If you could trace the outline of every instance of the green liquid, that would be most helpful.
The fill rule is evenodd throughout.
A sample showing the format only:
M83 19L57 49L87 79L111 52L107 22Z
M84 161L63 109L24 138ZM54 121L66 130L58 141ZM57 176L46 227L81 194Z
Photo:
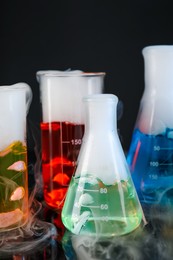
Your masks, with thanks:
M137 228L140 224L142 219L142 211L133 184L131 180L117 182L112 185L105 185L102 181L97 178L88 175L88 176L78 178L72 177L72 178L67 194L66 200L63 208L62 215L62 220L66 228L75 234L85 234L96 235L94 234L109 236L119 235L123 235L131 232Z

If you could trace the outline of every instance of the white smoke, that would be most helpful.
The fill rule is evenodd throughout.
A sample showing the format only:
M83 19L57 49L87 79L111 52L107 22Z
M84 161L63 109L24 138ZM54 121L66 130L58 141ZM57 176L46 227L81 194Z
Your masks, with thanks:
M37 79L40 85L40 95L42 106L43 118L43 122L66 121L74 123L83 124L84 122L84 110L82 102L82 98L87 95L95 93L102 93L103 89L103 79L104 73L85 73L81 71L78 70L74 71L41 71L37 72Z
M172 217L173 211L171 208L163 208L153 207L150 212L148 224L143 227L141 226L133 232L128 235L104 238L99 236L89 236L75 235L67 231L64 235L62 243L67 260L110 260L172 260L173 252L173 221Z

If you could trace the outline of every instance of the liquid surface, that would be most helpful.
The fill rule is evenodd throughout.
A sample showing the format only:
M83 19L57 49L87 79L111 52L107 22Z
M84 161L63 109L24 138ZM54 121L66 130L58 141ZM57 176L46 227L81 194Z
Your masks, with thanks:
M102 181L89 175L87 176L78 178L72 177L72 181L71 181L62 213L62 220L66 228L75 234L90 234L88 235L96 234L105 236L109 236L126 234L134 230L140 225L142 217L142 213L139 204L134 187L130 180L128 181L122 181L113 185L106 186Z
M156 204L169 205L173 204L173 129L166 129L165 133L158 135L148 135L141 133L137 128L134 132L130 149L127 158L128 165L129 165L132 176L141 204Z
M19 226L24 222L27 217L28 207L28 190L27 167L27 158L26 147L20 141L13 143L6 148L0 152L0 231L8 230Z
M54 208L62 209L64 203L64 199L68 188L71 177L74 171L75 165L79 152L81 145L84 132L84 125L79 125L73 124L66 122L53 122L51 123L42 123L41 126L42 148L42 169L44 189L44 199L48 205Z

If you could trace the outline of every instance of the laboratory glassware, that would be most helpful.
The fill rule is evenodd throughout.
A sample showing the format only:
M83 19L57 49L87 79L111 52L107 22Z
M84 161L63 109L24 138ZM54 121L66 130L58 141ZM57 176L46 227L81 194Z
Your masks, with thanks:
M118 100L117 96L110 94L99 94L97 95L91 95L84 97L83 101L85 105L86 111L85 131L81 148L78 158L75 172L71 180L64 205L62 212L62 220L66 228L71 232L75 234L98 235L108 236L123 235L131 232L137 228L141 223L143 217L143 213L131 177L123 150L117 132L117 124L116 109Z
M42 109L41 135L42 149L42 165L43 187L44 201L51 207L58 210L62 209L65 197L74 169L82 141L84 130L84 120L82 98L84 96L90 94L103 92L104 80L105 73L85 73L81 71L39 71L37 74L37 78L40 84L40 93Z
M169 206L173 205L173 46L165 45L160 45L156 46L147 46L142 51L144 59L145 77L145 86L141 101L137 119L135 125L131 142L127 157L127 160L138 195L142 205L148 214L152 206Z
M29 86L23 82L8 86L0 86L0 156L0 232L2 232L20 227L26 223L28 215L28 184L27 161L26 127L26 118L32 98L32 92Z

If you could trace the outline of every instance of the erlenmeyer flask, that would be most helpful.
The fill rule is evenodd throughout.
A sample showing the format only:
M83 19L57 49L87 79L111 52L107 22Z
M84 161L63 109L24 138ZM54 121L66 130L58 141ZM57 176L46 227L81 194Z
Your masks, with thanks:
M105 73L85 73L81 71L40 71L36 73L40 84L40 93L42 109L41 135L42 149L42 165L43 189L45 202L51 207L57 210L61 210L62 209L66 193L76 162L82 141L84 130L84 115L83 110L82 97L89 94L102 93L103 89Z
M77 167L70 183L62 213L62 220L67 229L76 234L103 235L105 236L120 235L128 233L135 229L140 225L143 214L141 208L130 174L117 132L116 125L116 108L118 99L115 95L109 94L99 94L89 96L84 98L84 103L86 107L86 114L85 131L83 141L77 162Z
M173 204L173 46L147 46L143 51L145 70L145 89L141 100L140 107L129 151L127 157L127 159L135 186L140 200L145 210L149 210L151 205L158 205L167 206Z
M24 83L19 83L9 86L0 86L0 156L0 232L7 231L21 226L25 224L28 217L28 185L27 162L26 126L26 118L32 98L32 93L30 87Z

